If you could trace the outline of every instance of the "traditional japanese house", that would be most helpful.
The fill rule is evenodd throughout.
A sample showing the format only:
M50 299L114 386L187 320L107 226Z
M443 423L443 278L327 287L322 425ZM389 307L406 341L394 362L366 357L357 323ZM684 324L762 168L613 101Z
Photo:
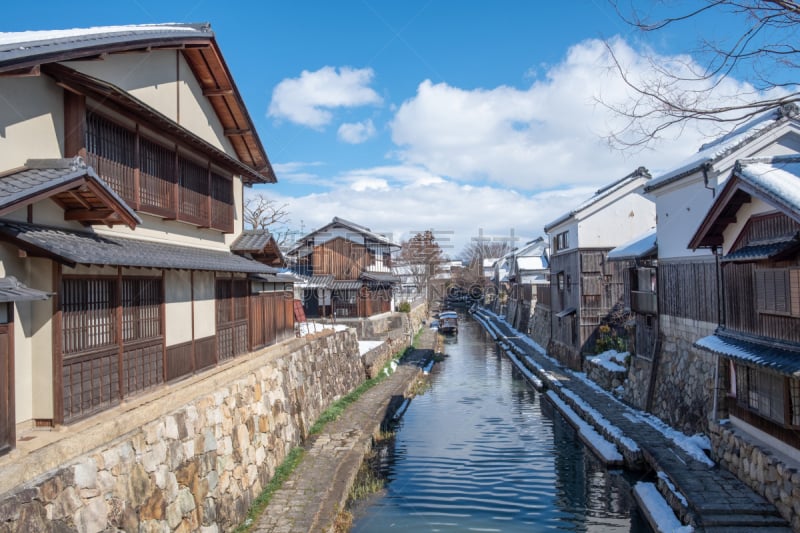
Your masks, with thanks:
M507 320L519 331L527 332L531 316L538 297L538 287L542 287L549 291L548 241L540 237L527 243L510 253L509 262L508 282L509 288L508 307L506 315Z
M739 428L763 439L765 435L786 445L796 454L800 449L800 312L800 162L800 155L740 159L689 244L692 249L705 248L715 251L720 271L720 317L714 334L698 339L696 346L721 358L717 405L722 409L722 418L728 418Z
M368 228L335 216L330 223L300 238L287 254L295 272L308 278L304 285L303 306L307 317L367 317L394 310L394 288L399 285L400 278L392 272L392 253L400 248L387 237L372 231Z
M608 252L620 244L633 238L655 224L655 207L652 201L644 196L643 190L650 178L648 170L641 168L599 190L586 201L544 227L550 241L550 277L551 335L548 351L572 368L582 369L583 355L594 353L598 327L604 323L618 324L613 314L623 310L623 265L606 260Z
M718 326L722 302L719 301L717 258L710 247L691 247L689 242L717 198L737 160L750 157L794 154L800 152L800 124L795 106L787 106L765 112L726 135L702 146L699 151L672 169L653 178L645 187L645 193L656 203L657 225L657 333L659 346L653 358L639 357L631 371L641 375L630 377L631 381L651 388L636 394L641 399L651 397L651 402L636 405L641 408L648 408L667 423L688 433L706 432L714 407L714 358L709 352L696 348L694 342L713 333Z
M253 258L232 252L232 244L241 242L244 187L276 182L272 167L210 27L202 24L169 24L4 34L0 46L0 272L17 285L0 291L0 300L7 302L0 317L0 410L0 449L14 447L14 428L68 424L107 409L129 398L227 361L256 348L293 335L291 284L279 276L264 247L235 249Z

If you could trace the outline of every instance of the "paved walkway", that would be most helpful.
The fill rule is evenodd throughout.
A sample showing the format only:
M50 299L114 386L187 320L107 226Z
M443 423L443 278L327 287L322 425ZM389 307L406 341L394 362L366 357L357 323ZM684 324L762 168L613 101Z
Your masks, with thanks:
M349 491L366 454L371 448L373 435L379 431L392 405L397 406L420 374L425 363L433 356L437 336L435 331L426 328L417 340L418 348L406 355L392 375L367 391L336 420L326 425L321 434L316 437L297 468L279 490L274 493L269 504L257 521L252 531L258 533L292 533L327 532L331 530L338 512L345 506Z
M673 487L662 481L661 492L677 491L685 500L668 493L664 498L681 507L677 513L684 524L692 525L696 531L731 533L750 531L791 532L790 526L778 513L776 508L725 469L713 467L695 458L656 428L641 419L643 413L630 407L587 383L533 346L527 337L521 338L518 332L494 315L479 309L475 312L476 317L489 323L499 342L504 342L549 389L553 391L599 431L610 424L620 430L604 436L615 442L626 458L632 453L640 453L647 467L667 478ZM607 422L593 420L593 411L600 414Z

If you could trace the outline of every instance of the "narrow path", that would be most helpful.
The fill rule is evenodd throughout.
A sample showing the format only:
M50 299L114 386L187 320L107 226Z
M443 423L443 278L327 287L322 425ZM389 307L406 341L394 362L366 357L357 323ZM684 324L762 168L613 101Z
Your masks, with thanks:
M328 424L314 440L300 464L279 490L274 493L272 499L252 529L253 533L302 533L331 531L338 512L343 509L359 468L372 444L372 438L379 430L391 406L404 398L409 388L422 372L421 368L434 354L436 334L433 330L425 329L416 342L419 347L406 354L392 375L367 391L336 420Z
M553 391L607 438L617 445L628 463L640 460L660 476L659 489L684 524L691 525L697 531L734 533L754 530L776 532L791 532L790 526L779 514L776 508L728 471L690 454L651 422L657 422L654 418L621 402L610 394L563 367L530 339L512 328L508 323L483 309L476 309L474 314L495 337L498 342L504 343L542 382L546 388ZM596 420L598 412L605 420Z

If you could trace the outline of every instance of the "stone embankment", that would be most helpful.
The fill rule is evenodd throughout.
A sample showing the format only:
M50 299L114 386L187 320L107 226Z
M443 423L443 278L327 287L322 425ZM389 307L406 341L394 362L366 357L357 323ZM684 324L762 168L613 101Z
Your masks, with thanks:
M655 472L658 491L683 524L691 526L694 531L717 532L769 531L773 533L795 531L800 531L798 520L781 515L776 507L727 470L716 466L706 457L698 457L681 446L685 436L669 428L654 417L624 404L611 394L585 379L585 375L569 370L548 355L528 337L520 334L497 316L480 309L475 309L475 316L523 369L532 376L536 386L556 396L562 404L579 416L607 440L615 445L625 459L625 465L629 468ZM641 493L634 487L635 494Z
M37 432L33 440L20 442L18 449L0 459L0 532L33 531L78 531L92 533L104 531L201 531L205 533L229 531L242 522L254 498L260 494L290 450L304 442L309 428L326 408L361 384L367 377L354 329L336 332L332 330L289 341L238 358L202 374L130 400L99 415L58 430ZM425 311L416 310L407 327L419 326ZM404 337L409 344L410 336L400 335L397 348Z
M419 378L425 363L433 357L437 334L432 330L426 328L418 340L416 349L404 356L396 370L388 377L367 391L336 420L326 425L321 434L316 437L303 458L302 462L278 491L272 497L269 504L251 529L252 533L304 533L332 531L338 513L343 510L360 466L382 426Z

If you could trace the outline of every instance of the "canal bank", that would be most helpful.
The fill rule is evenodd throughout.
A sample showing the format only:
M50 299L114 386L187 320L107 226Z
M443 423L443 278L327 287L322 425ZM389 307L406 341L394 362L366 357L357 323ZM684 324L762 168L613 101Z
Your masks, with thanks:
M438 337L435 331L425 327L418 337L415 348L404 356L393 373L363 394L337 419L327 424L323 429L308 445L303 459L287 480L274 494L250 531L254 533L299 533L332 531L338 513L344 509L350 488L363 461L383 423L402 402L421 375L426 362L434 356Z
M651 507L650 518L655 530L659 530L658 518L664 518L652 507L663 500L683 524L690 526L696 531L728 532L758 529L764 531L792 531L791 527L779 514L776 508L725 469L720 469L709 459L686 445L687 437L667 427L656 418L625 405L609 393L589 381L584 374L573 372L560 364L529 338L511 327L505 320L484 309L476 308L473 313L537 389L546 391L558 408L578 426L583 422L587 425L583 438L599 449L604 441L612 444L624 458L626 467L655 473L657 484L636 484L634 493L644 506Z

